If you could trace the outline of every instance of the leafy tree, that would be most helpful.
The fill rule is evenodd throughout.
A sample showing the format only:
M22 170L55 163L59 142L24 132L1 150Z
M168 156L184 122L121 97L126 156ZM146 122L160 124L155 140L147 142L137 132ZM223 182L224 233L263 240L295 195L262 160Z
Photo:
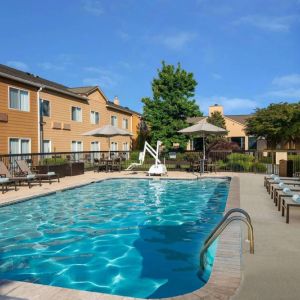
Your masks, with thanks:
M246 131L248 135L252 135L256 137L264 137L267 141L269 146L274 149L277 144L295 140L300 138L300 102L291 104L284 102L286 103L271 104L266 108L256 109L255 113L252 117L247 120L246 127Z
M138 150L143 150L145 141L147 141L149 134L149 130L147 125L143 118L142 117L138 126L138 134L136 143L136 147L134 147Z
M162 62L162 68L158 72L157 78L153 78L152 85L153 98L143 98L142 101L144 104L144 112L143 114L145 121L150 128L149 138L152 145L155 145L157 140L161 140L166 149L171 149L174 143L179 143L181 148L185 148L188 138L184 135L177 132L189 125L186 121L187 117L202 116L198 106L193 98L195 94L195 88L197 84L194 78L193 73L189 73L181 68L180 63L176 66L166 64L165 62Z
M226 129L226 125L225 120L223 116L220 111L215 111L207 118L207 122L221 128Z

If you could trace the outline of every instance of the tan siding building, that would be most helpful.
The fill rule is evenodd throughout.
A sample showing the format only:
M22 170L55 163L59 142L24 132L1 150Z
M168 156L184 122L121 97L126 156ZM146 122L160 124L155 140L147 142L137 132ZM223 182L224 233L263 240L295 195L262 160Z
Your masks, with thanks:
M134 114L139 114L119 104L119 100L115 98L113 102L109 101L101 90L97 86L87 87L70 88L15 69L0 65L0 155L12 152L9 146L10 138L15 138L12 145L15 151L23 152L27 149L28 152L55 152L88 151L109 151L107 150L124 151L131 150L132 146L131 137L120 136L111 138L87 136L82 135L86 132L110 124L134 134L132 121ZM10 85L14 88L11 93L13 98L13 105L24 105L23 110L9 108L10 99L9 90ZM17 138L20 145L17 145Z
M251 115L224 115L224 111L222 106L217 104L209 107L209 116L215 112L220 112L224 118L225 122L226 128L228 132L226 136L228 140L237 143L241 149L245 150L254 149L256 148L256 139L248 136L245 131L245 127L246 121ZM204 118L208 117L195 117L193 118L189 118L188 121L191 124L195 124ZM194 139L194 146L193 148L197 147L197 139ZM199 139L199 142L202 143L202 139ZM189 147L191 148L191 143L189 143ZM202 145L199 146L202 147Z
M38 105L37 88L26 84L9 79L0 76L0 153L4 154L13 153L18 150L23 151L38 152Z

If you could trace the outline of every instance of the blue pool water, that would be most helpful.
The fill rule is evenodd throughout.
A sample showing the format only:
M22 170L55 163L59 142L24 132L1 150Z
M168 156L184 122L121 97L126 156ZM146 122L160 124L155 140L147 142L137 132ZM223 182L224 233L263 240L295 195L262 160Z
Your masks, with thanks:
M105 181L0 208L0 278L25 281L49 285L128 296L147 298L169 297L190 292L203 286L209 277L209 267L203 275L199 276L199 251L204 240L222 216L226 203L229 185L229 181L225 179L177 180L144 180L122 179Z

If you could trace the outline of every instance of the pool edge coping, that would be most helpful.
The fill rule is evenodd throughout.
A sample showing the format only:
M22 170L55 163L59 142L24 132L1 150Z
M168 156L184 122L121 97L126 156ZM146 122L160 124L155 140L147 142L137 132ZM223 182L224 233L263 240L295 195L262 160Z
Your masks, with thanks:
M224 231L220 237L211 274L207 283L201 288L190 293L161 299L168 300L224 299L229 299L236 294L241 282L241 228L239 224L232 224L229 228ZM0 280L0 298L11 297L24 297L27 292L27 299L44 299L73 299L122 300L145 299L143 298L136 298L93 292L78 290L45 285L18 281ZM238 176L215 176L213 177L205 177L185 179L180 177L162 178L161 179L195 180L205 178L230 178L231 180L225 209L224 213L230 209L236 207L240 207L240 184ZM30 200L34 198L47 196L59 192L84 186L95 182L99 182L112 179L149 179L149 177L130 178L121 176L112 178L104 178L73 186L50 192L46 192L40 195L27 197L6 203L0 207Z

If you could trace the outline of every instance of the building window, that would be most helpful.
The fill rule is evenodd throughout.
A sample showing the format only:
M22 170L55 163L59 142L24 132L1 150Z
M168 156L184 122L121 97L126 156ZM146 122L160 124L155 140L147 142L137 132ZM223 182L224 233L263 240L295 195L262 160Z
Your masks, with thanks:
M91 154L91 157L93 161L95 158L99 159L100 157L100 143L98 141L94 141L92 142L91 143L91 151L97 151L99 152L94 153Z
M113 151L118 151L118 143L116 142L111 142L111 145L110 150Z
M117 116L111 116L111 125L117 127L118 126L117 121Z
M41 116L50 117L50 102L47 100L41 100L40 102Z
M124 142L126 143L123 143L123 151L128 151L129 150L129 146L128 142Z
M128 119L127 118L123 118L122 127L124 129L128 129Z
M71 151L74 152L79 152L83 151L83 145L81 141L72 141L71 147Z
M99 112L91 111L90 118L92 124L99 124Z
M249 150L256 150L257 148L257 141L256 137L250 136L249 135L248 142L248 146Z
M50 153L51 151L51 141L49 140L43 140L43 150L41 150L45 153Z
M17 110L29 112L30 111L29 104L29 92L27 91L14 88L9 88L9 108L13 109L17 109Z
M10 138L9 141L9 150L10 154L26 154L31 152L31 150L30 139L20 138Z
M82 109L78 107L72 107L72 114L71 118L73 121L82 122Z

